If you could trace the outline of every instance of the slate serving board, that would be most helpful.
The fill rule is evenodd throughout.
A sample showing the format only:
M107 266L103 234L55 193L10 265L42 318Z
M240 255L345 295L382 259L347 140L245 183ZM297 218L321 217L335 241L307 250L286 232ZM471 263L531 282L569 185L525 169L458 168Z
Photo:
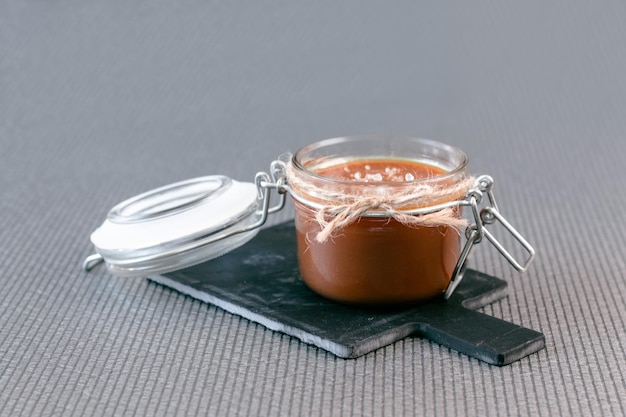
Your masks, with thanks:
M462 282L448 301L438 300L413 307L394 310L378 310L343 305L324 299L308 289L299 277L297 265L295 235L293 222L287 222L261 231L254 239L245 245L221 257L193 267L148 279L261 324L272 330L283 332L343 358L355 358L409 336L420 336L485 362L500 366L509 364L542 349L545 345L545 337L541 333L474 311L506 295L506 282L468 268Z

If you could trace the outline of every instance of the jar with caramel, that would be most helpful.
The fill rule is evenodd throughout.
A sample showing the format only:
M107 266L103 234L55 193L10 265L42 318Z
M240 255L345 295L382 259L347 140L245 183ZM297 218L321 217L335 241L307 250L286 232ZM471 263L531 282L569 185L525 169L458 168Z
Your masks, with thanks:
M461 208L444 204L463 199L473 183L467 172L468 158L461 150L435 141L397 136L354 136L326 140L306 146L294 154L290 162L287 178L295 206L295 220L298 248L299 269L303 280L312 290L328 298L345 303L372 304L397 304L418 302L442 295L448 286L461 252L462 225ZM412 215L411 210L443 205L441 209L428 214Z
M241 182L219 175L196 178L155 189L122 202L111 209L105 222L90 236L97 252L85 260L83 266L87 270L104 261L113 274L127 277L166 273L204 262L230 251L252 239L271 214L283 208L288 194L295 205L295 226L299 272L305 284L321 296L343 303L363 305L398 305L416 303L442 296L447 299L461 280L463 267L473 246L485 238L519 271L525 270L534 256L534 250L500 213L493 195L493 180L488 175L475 178L468 174L468 158L460 149L435 141L394 135L363 135L322 140L304 147L285 160L276 160L271 165L270 173L258 172L254 183ZM519 262L486 227L498 221L528 253L526 262ZM272 206L269 199L278 191L279 202Z

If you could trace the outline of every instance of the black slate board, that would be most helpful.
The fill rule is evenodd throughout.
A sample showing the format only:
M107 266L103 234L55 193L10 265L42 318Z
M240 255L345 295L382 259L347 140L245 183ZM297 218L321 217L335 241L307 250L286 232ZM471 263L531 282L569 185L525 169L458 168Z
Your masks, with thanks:
M505 296L507 283L499 279L468 268L464 278L449 301L438 300L408 308L384 311L343 305L324 299L308 289L299 277L297 266L295 236L293 222L287 222L261 231L258 236L245 245L221 257L193 267L148 279L261 324L272 330L283 332L343 358L355 358L411 335L423 337L488 363L500 366L509 364L545 347L544 334L483 314L473 311Z

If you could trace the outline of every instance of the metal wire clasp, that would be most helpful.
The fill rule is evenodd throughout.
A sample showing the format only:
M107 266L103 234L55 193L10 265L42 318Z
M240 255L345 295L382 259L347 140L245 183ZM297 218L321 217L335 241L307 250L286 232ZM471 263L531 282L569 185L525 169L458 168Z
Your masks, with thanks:
M535 250L526 240L504 217L499 211L493 191L494 180L489 175L484 175L477 178L475 185L466 195L464 204L471 207L474 222L466 228L465 233L467 239L456 265L450 282L443 298L448 299L462 280L467 259L473 247L486 238L515 269L521 272L525 272L535 256ZM523 248L529 254L523 262L519 262L485 226L499 222ZM483 202L486 193L488 202Z
M255 183L257 187L258 197L261 202L259 211L260 215L258 220L241 231L236 232L238 233L248 231L262 226L266 221L269 215L281 210L285 207L287 189L286 187L285 166L285 162L278 160L274 160L270 166L270 173L262 172L258 172L255 177ZM270 208L271 193L273 189L277 191L279 196L279 202Z

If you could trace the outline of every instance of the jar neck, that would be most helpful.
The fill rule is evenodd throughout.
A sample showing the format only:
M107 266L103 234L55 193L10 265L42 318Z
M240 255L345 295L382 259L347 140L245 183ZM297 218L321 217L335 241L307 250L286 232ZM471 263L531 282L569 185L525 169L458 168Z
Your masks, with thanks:
M309 199L321 204L351 204L360 199L367 198L387 199L386 203L402 209L424 207L462 198L467 190L464 183L467 178L467 156L458 149L435 141L397 136L355 136L324 140L304 147L291 157L288 172L288 181L293 192L305 199Z

